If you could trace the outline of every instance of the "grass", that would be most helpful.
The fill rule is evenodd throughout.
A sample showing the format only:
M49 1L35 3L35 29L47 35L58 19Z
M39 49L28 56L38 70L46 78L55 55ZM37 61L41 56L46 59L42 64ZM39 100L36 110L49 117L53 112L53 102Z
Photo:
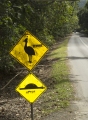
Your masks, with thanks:
M38 101L39 105L38 103L39 111L41 111L41 116L44 115L42 116L46 115L45 116L51 113L65 108L69 106L70 101L72 100L74 96L73 95L73 89L71 83L69 79L69 68L67 58L67 46L68 40L69 38L65 40L55 49L53 50L52 48L52 52L49 55L48 59L52 60L53 61L51 65L50 78L50 80L46 82L52 82L52 85L54 86L48 86L50 87L46 89L48 90L42 95Z
M73 91L69 78L69 68L67 62L67 47L68 39L66 39L58 48L51 53L51 58L58 58L58 62L57 60L52 66L52 77L55 79L56 83L54 87L56 88L53 90L58 91L58 96L57 96L59 100L59 107L63 107L63 108L68 106L69 105L69 101L73 98L73 94L72 96Z
M43 102L44 102L43 111L43 115L45 112L45 115L55 111L58 110L60 110L62 108L66 108L69 104L73 97L73 91L72 86L69 79L69 68L68 66L66 56L67 58L67 47L68 39L67 39L60 45L59 45L57 49L53 50L51 54L49 55L49 59L57 59L52 65L51 77L53 78L55 82L54 87L54 88L47 90L49 91L45 93L43 97L44 97Z

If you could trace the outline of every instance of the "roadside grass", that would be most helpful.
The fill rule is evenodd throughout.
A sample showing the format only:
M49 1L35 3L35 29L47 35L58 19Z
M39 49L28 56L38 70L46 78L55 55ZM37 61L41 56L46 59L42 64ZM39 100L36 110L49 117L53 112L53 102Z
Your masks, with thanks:
M69 68L67 62L67 47L68 39L66 39L54 52L53 50L53 55L52 58L59 58L59 60L53 64L52 69L52 76L55 80L56 82L55 87L55 91L59 91L58 92L59 105L62 109L63 106L63 108L68 106L69 105L69 101L73 98L73 91L71 83L69 79ZM54 53L55 53L57 54L54 55Z
M71 83L69 79L69 68L67 62L67 47L68 39L70 38L66 38L66 40L61 43L58 47L58 48L52 51L49 56L49 59L53 59L52 60L56 59L57 60L53 62L52 66L51 77L54 82L53 86L54 84L53 88L49 89L48 92L46 92L44 96L42 97L44 97L43 101L44 99L44 104L42 113L48 114L57 110L60 110L62 108L67 108L65 107L69 106L70 101L73 99L73 89Z

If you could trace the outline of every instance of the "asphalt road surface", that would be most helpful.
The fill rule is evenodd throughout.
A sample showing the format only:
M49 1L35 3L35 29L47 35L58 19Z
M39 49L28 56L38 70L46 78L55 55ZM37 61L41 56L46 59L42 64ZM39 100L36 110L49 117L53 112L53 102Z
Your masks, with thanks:
M78 107L76 109L74 108L76 116L76 120L88 120L88 37L87 37L84 35L80 33L76 32L77 33L73 33L73 34L69 41L68 46L68 57L71 71L70 76L72 81L74 85L76 99L75 100L73 103L73 104Z

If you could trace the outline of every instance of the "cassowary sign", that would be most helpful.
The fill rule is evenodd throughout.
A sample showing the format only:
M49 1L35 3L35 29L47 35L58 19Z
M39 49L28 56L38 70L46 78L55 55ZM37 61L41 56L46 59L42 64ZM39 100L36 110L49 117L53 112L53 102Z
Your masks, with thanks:
M25 66L28 70L32 70L34 67L40 60L48 50L48 46L47 48L42 42L39 41L41 40L39 40L28 31L26 31L23 36L22 36L18 42L12 49L10 52L11 55L15 58L16 58L17 62L18 61Z

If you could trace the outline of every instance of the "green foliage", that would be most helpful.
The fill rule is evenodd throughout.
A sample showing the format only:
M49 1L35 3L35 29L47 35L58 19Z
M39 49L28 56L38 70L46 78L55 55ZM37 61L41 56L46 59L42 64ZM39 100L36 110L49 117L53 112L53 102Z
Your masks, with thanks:
M83 8L78 12L79 24L82 30L83 28L84 31L88 31L88 0L87 2L84 7L85 8Z
M10 1L5 0L1 0L0 3L0 44L0 65L0 70L6 71L5 72L15 68L14 61L10 56L9 53L9 51L14 44L16 43L20 36L22 36L22 35L26 29L28 30L37 37L41 40L48 45L52 45L55 41L55 38L58 36L64 37L65 36L74 30L77 25L78 20L77 17L77 2L63 1L61 2L60 0L59 2L56 0L51 2L45 1L40 2L42 1L22 0L18 0L20 1L14 0L8 0Z

